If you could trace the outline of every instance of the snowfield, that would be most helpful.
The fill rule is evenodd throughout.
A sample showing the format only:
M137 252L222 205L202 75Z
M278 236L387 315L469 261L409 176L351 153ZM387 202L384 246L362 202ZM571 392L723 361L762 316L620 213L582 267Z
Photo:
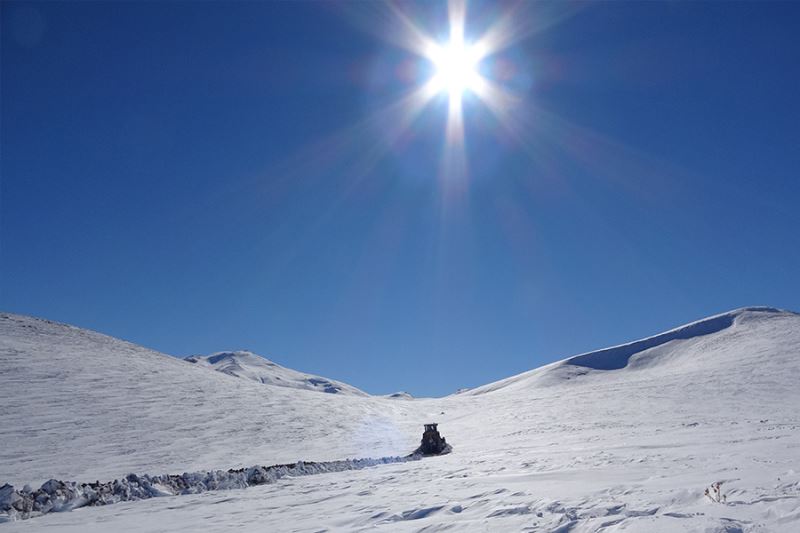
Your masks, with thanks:
M347 394L361 396L368 396L365 392L341 382L314 375L304 373L283 367L263 357L248 351L237 351L233 352L221 352L206 356L192 356L185 358L186 361L237 377L248 379L265 384L336 394Z
M50 478L80 482L113 481L134 473L140 476L234 469L260 465L406 455L418 445L423 423L434 420L455 451L447 456L295 477L289 474L268 484L89 507L0 524L0 531L311 531L370 530L395 531L690 531L713 532L800 531L800 315L769 308L747 308L719 315L640 341L574 357L491 384L435 400L324 393L315 388L277 386L269 380L238 377L203 364L192 364L93 332L33 318L2 313L0 323L0 484L37 487ZM703 493L713 482L722 482L720 503Z

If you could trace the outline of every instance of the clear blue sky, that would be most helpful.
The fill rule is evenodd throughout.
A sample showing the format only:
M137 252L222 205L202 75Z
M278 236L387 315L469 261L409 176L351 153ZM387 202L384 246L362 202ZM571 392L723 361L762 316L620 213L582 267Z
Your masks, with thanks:
M415 395L439 395L502 378L569 355L653 334L691 320L740 306L761 304L800 310L800 3L601 2L570 10L566 4L525 4L516 18L538 31L520 38L480 67L520 99L508 125L475 98L464 101L466 174L448 181L442 170L447 102L438 97L397 137L392 104L427 75L427 63L384 37L397 34L398 23L379 4L144 2L2 3L2 179L0 193L0 309L84 326L178 356L247 348L290 367L341 379L374 394L405 390ZM424 30L439 37L448 33L444 5L422 4L405 9ZM508 8L472 2L468 10L467 37L486 28Z

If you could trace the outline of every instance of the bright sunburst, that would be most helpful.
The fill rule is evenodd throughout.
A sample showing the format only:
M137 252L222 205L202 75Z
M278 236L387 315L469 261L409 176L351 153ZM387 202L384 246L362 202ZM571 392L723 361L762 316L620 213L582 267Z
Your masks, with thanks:
M434 76L431 81L432 87L436 92L448 92L451 106L459 105L463 94L468 91L474 91L479 88L480 76L478 72L478 65L481 58L478 47L474 45L469 45L464 42L463 33L456 28L449 42L443 45L433 45L426 55L434 65L436 70Z
M469 42L465 37L466 3L462 1L451 1L448 6L449 30L449 41L440 44L426 38L427 44L422 50L422 55L434 65L434 74L425 87L425 92L430 98L434 95L444 93L448 95L449 107L446 136L447 142L452 145L460 145L464 138L462 100L466 93L473 93L482 99L486 99L488 83L479 72L479 63L487 56L487 48L484 42Z
M358 4L372 6L379 5L388 10L393 25L385 28L367 21L370 31L382 28L381 37L419 56L427 65L414 69L414 73L430 72L430 76L412 78L417 85L375 119L383 130L384 150L404 136L419 114L439 96L446 97L448 104L440 176L452 183L462 182L467 173L467 165L464 115L473 103L480 103L493 115L502 128L513 128L515 113L521 98L511 87L516 80L516 64L506 58L499 60L498 53L523 37L547 25L554 17L544 15L534 22L525 14L527 4L518 3L492 14L497 17L487 25L485 14L478 14L475 25L485 28L478 35L467 31L467 0L447 0L447 26L434 33L447 32L448 38L439 41L416 23L417 16L408 13L399 2ZM486 115L481 114L485 126ZM480 121L471 122L480 127Z

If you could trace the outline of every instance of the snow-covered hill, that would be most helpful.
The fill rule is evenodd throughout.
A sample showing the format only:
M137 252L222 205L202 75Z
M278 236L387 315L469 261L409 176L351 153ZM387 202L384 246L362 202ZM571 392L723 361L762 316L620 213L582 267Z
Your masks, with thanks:
M800 316L779 310L752 308L725 313L649 339L575 357L483 387L444 398L401 401L384 397L358 396L270 386L216 372L96 333L27 317L0 314L0 484L40 483L50 477L77 481L109 480L131 472L157 474L312 460L326 460L408 453L417 445L423 422L436 421L455 452L445 457L283 480L248 489L159 498L53 514L0 527L7 531L317 531L321 530L636 531L800 531ZM704 495L704 488L720 480L727 502L717 504Z
M399 391L385 396L386 397L394 399L399 399L408 400L413 399L413 397L410 393L403 391Z
M705 318L641 340L578 355L508 378L473 389L461 390L459 394L478 395L507 388L513 389L562 384L566 380L584 376L594 376L620 372L632 378L645 368L649 377L662 374L677 375L688 373L718 373L722 375L734 371L730 366L747 365L770 367L784 365L789 369L800 365L792 359L792 350L785 351L779 344L788 339L794 341L796 331L786 325L800 321L800 314L768 307L748 307ZM772 357L779 352L788 355L790 359L775 361L759 361L757 354Z
M0 313L0 472L0 483L37 484L51 478L83 480L111 479L133 472L190 471L291 462L301 459L325 460L362 456L366 448L374 455L392 455L395 449L414 449L416 428L375 439L373 430L391 425L404 402L375 402L368 397L322 394L316 391L269 386L209 369L98 333L46 320Z
M367 396L366 393L348 384L322 377L293 370L279 365L263 357L248 351L235 351L231 352L220 352L206 356L192 356L184 358L188 362L237 377L251 380L264 384L336 394L342 394L360 396Z

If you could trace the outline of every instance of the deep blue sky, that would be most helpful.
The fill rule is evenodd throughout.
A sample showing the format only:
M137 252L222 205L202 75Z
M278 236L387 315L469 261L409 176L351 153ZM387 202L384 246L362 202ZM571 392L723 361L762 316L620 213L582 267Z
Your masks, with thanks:
M2 179L0 193L0 308L88 327L178 356L247 348L291 367L343 380L375 394L406 390L416 395L441 395L508 376L566 356L652 334L694 319L748 304L800 309L800 39L800 3L597 3L571 13L556 4L557 21L491 59L511 73L501 81L521 97L514 136L478 102L466 102L465 115L469 175L452 188L440 175L446 102L436 99L402 137L386 140L397 117L380 114L419 78L403 74L420 61L382 38L395 23L373 4L146 2L2 3ZM441 6L410 7L429 32L446 33ZM471 7L468 32L492 21L494 3ZM552 17L551 8L528 6L530 26Z

